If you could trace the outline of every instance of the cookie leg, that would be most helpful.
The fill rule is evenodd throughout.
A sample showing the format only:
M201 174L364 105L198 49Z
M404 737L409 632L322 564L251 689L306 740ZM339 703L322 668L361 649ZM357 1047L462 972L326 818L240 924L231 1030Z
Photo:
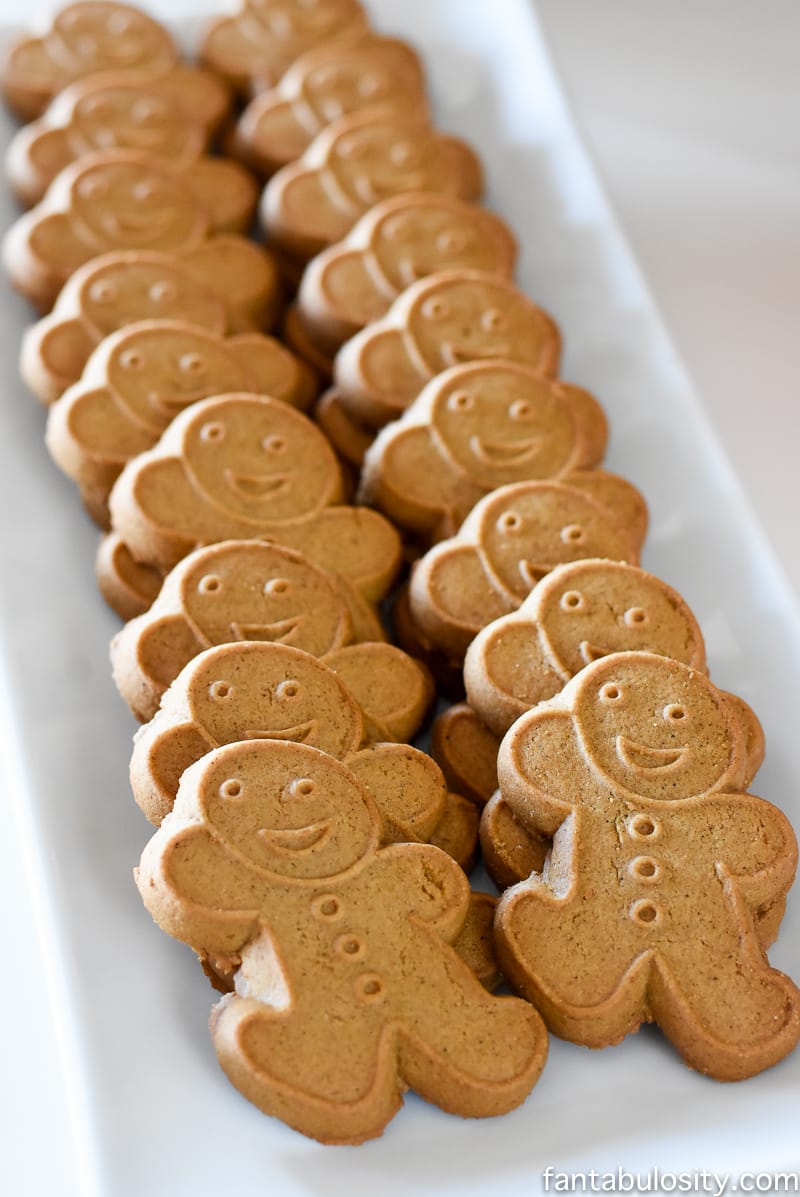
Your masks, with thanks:
M648 943L634 943L622 920L616 917L609 932L607 894L577 891L564 898L559 897L536 875L505 892L499 903L495 923L495 948L501 969L508 980L538 1008L549 1028L560 1037L596 1048L618 1042L647 1017L647 995L653 955Z
M800 992L786 975L769 966L742 902L734 900L727 911L696 911L692 938L687 940L688 950L673 949L669 957L665 948L653 972L650 988L650 1004L656 1020L690 1066L721 1080L736 1080L751 1076L776 1063L792 1050L800 1038ZM738 917L732 917L731 905L735 911L739 905Z
M444 945L431 943L427 949L424 969L416 974L425 978L424 986L412 988L400 1029L399 1064L401 1075L417 1093L449 1112L470 1117L492 1116L513 1109L525 1099L541 1073L547 1055L547 1035L541 1019L531 1005L512 997L494 997L483 988L466 964Z
M395 1063L394 1034L380 1006L352 1011L348 1016L337 1002L336 1023L330 1021L324 992L315 1008L306 1001L300 1009L276 1010L254 999L234 996L222 1000L212 1013L211 1034L220 1063L232 1083L261 1110L279 1118L302 1133L326 1143L358 1143L378 1135L403 1103Z

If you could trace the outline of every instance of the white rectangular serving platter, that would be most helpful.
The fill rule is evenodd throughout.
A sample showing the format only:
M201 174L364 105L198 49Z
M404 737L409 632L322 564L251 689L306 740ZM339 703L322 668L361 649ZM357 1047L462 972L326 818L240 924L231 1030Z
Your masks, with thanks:
M96 535L68 482L50 464L42 442L44 415L16 377L19 337L31 314L3 283L0 349L5 427L0 505L0 709L9 754L0 814L15 813L7 851L27 858L63 1058L80 1174L77 1192L96 1197L203 1197L207 1194L365 1197L439 1193L478 1197L539 1192L543 1169L754 1171L797 1168L800 1052L756 1079L724 1086L689 1072L656 1030L648 1029L599 1054L554 1040L545 1073L524 1107L504 1118L475 1122L449 1117L411 1095L382 1138L359 1148L322 1148L262 1115L235 1092L217 1066L206 1028L212 996L190 952L158 932L142 908L130 875L150 831L129 795L127 768L133 723L111 685L106 646L118 623L97 594L92 573ZM531 7L525 0L369 0L375 25L416 42L425 57L439 126L472 139L485 159L489 203L515 228L523 250L519 278L526 291L554 315L565 333L564 377L592 390L607 407L613 435L608 466L635 482L648 498L653 518L643 563L683 592L705 630L713 679L751 702L767 729L768 756L754 789L784 809L799 827L796 714L800 707L800 616L689 383L608 206L567 112ZM6 969L15 986L13 1037L18 1045L36 1041L42 1016L40 992L26 997L26 978ZM778 966L800 975L800 894L795 893L771 959ZM0 1104L6 1131L14 1112L14 1094L6 1092ZM4 227L14 216L13 201L0 194ZM46 1155L49 1131L45 1120L39 1141ZM67 1191L56 1174L48 1192Z

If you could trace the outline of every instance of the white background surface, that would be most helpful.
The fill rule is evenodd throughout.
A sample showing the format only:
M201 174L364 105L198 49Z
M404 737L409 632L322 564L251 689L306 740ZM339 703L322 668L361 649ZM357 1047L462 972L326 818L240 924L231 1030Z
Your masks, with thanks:
M800 562L795 555L800 489L795 461L800 423L796 393L800 362L796 327L800 303L800 170L798 166L800 7L792 0L695 0L663 6L635 0L540 0L538 7L577 117L632 245L696 386L794 586L800 594ZM5 1081L0 1136L5 1191L26 1196L53 1193L53 1175L61 1175L60 1197L72 1197L70 1152L57 1049L23 868L14 854L0 875L6 973L0 1004L4 1034L0 1057ZM198 11L198 5L162 2L150 8L163 16ZM0 20L19 19L19 6L2 1ZM14 845L13 828L4 827L4 842ZM502 15L504 0L494 0L493 10ZM408 0L408 4L435 4L438 0ZM673 477L680 477L680 463L672 463Z

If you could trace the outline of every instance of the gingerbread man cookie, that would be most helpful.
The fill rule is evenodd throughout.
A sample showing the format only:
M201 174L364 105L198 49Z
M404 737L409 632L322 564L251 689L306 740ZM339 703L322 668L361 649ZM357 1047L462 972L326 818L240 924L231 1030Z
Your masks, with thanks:
M130 325L107 337L90 358L81 381L64 393L49 411L46 444L56 463L78 484L86 509L102 527L108 524L108 493L123 467L131 458L153 446L174 416L202 398L238 390L265 394L303 409L309 405L316 389L308 369L274 339L254 332L224 339L186 322L156 320Z
M325 1142L358 1142L378 1134L398 1108L407 1085L452 1113L479 1117L504 1112L522 1102L540 1074L548 1045L537 1011L517 998L490 996L452 947L469 912L470 890L464 874L447 855L427 843L381 846L382 820L367 787L346 765L308 745L256 741L226 746L206 756L183 775L175 810L145 848L137 880L146 907L163 929L205 955L241 953L235 994L223 999L212 1020L212 1036L222 1065L235 1085L261 1108Z
M207 30L199 51L202 61L244 95L275 86L294 61L309 50L336 42L360 39L368 33L367 17L357 0L264 0L243 0L238 11L215 20Z
M412 536L430 544L453 535L477 501L493 489L519 481L553 479L570 484L573 473L598 465L606 451L607 425L600 405L582 389L545 378L530 367L500 360L459 365L435 377L401 417L382 431L366 455L360 481L359 500L376 507Z
M598 469L573 474L568 482L535 482L510 484L490 493L475 506L455 536L433 547L416 563L411 579L409 597L411 618L423 641L447 658L452 665L460 665L470 641L491 621L518 609L537 582L557 565L587 557L600 557L637 563L647 524L647 509L641 494L627 481Z
M292 64L275 88L260 94L247 106L238 123L233 141L234 150L250 168L267 178L283 166L301 157L316 136L334 120L366 108L378 108L382 111L427 118L424 80L420 59L408 43L392 38L369 36L354 42L334 42L304 54Z
M369 323L383 317L400 293L422 278L450 269L471 269L511 277L516 259L516 242L507 224L491 212L453 197L435 193L414 193L395 197L374 206L354 226L345 239L314 258L306 267L286 335L299 333L331 368L333 357L344 342Z
M94 257L115 250L129 249L187 253L196 249L215 233L247 231L257 197L254 179L239 165L223 159L200 158L181 171L165 161L133 151L111 151L89 155L61 171L42 202L18 219L8 232L3 245L3 261L15 287L43 312L49 309L69 275Z
M756 933L753 913L786 895L797 865L797 845L788 821L772 804L741 791L748 769L747 744L734 706L696 668L652 654L626 653L603 657L579 673L556 698L518 719L502 743L499 760L500 790L523 825L554 840L544 871L507 890L498 907L496 929L498 956L510 981L534 1002L556 1034L595 1047L617 1042L645 1021L656 1021L690 1066L723 1080L741 1079L772 1065L794 1047L800 1035L800 995L789 979L769 966Z
M324 436L308 418L282 402L260 396L235 394L198 402L175 418L156 447L128 463L113 487L109 502L113 527L138 562L167 571L196 546L237 537L274 540L300 550L317 563L347 577L368 600L377 601L386 593L400 565L401 553L398 534L383 517L367 508L341 506L342 479L335 457Z
M186 253L170 254L153 251L118 251L95 258L75 272L64 286L51 313L26 330L19 363L24 382L45 405L53 402L70 386L79 380L92 352L104 338L123 327L145 319L183 320L216 334L261 331L272 327L280 305L280 286L277 268L269 252L238 235L219 235Z
M212 646L245 641L265 641L291 645L321 659L354 644L386 640L376 609L364 601L345 580L318 566L298 552L282 546L251 540L233 540L214 544L189 554L168 574L149 611L129 622L112 640L111 655L114 679L122 696L140 721L152 718L166 689L193 658Z
M88 153L127 149L166 158L181 170L204 153L230 105L225 86L206 72L187 67L160 78L132 74L92 76L70 86L56 98L42 117L19 131L9 146L6 170L16 197L27 207L40 201L59 171Z
M322 659L280 642L244 642L210 648L193 659L170 686L155 717L136 734L131 765L131 783L136 801L152 823L159 825L173 808L181 776L194 762L215 748L242 740L273 739L308 744L350 764L372 791L384 818L384 841L431 840L446 811L448 791L440 770L432 759L403 741L416 731L432 694L427 679L416 663L389 644L372 643L340 648ZM477 819L473 808L464 816L470 827L464 864L472 859L477 839ZM371 753L360 751L382 741Z
M334 369L335 404L371 438L382 426L400 417L433 377L456 365L488 359L503 359L529 366L545 377L556 374L560 351L560 336L554 322L507 279L472 270L455 270L433 275L409 287L392 305L384 318L370 324L345 344L336 357Z
M5 100L15 113L25 121L41 115L54 96L70 83L99 72L113 72L120 76L131 72L163 75L176 67L179 51L165 28L139 9L106 0L93 0L68 5L57 12L46 30L39 36L25 36L12 43L5 56L2 87Z
M426 191L443 193L467 200L479 199L482 188L481 166L473 150L462 140L438 133L420 119L372 110L339 118L320 133L298 161L282 168L268 183L262 196L260 212L268 244L302 263L345 236L359 218L378 202L402 193Z

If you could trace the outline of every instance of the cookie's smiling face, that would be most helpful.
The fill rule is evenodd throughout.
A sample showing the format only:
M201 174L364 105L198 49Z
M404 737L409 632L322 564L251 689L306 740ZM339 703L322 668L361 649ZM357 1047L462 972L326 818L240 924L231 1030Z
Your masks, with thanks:
M130 329L109 357L107 373L110 386L132 415L148 425L164 428L185 407L208 396L241 390L248 384L246 374L232 353L219 340L187 326L148 326Z
M120 83L95 89L76 103L72 116L72 126L80 141L88 149L100 151L118 149L127 149L160 155L172 159L191 153L200 153L203 139L175 105L151 92Z
M498 254L494 238L486 234L485 226L479 215L472 216L466 208L449 198L432 195L429 201L422 200L383 218L374 230L371 247L385 275L399 291L432 274L451 269L472 269L492 272L498 265Z
M336 464L327 441L310 421L282 403L244 396L229 396L202 405L184 432L184 452L187 469L209 501L233 515L254 523L268 524L312 515L336 492Z
M659 579L633 566L619 562L581 561L555 572L542 582L537 607L540 634L548 651L568 675L572 676L594 661L612 653L630 651L647 652L669 657L704 668L704 648L699 628L684 601Z
M238 743L221 750L205 772L201 803L209 822L225 842L261 868L278 876L299 881L332 878L348 869L377 848L380 832L380 818L366 790L340 762L307 746L274 741L261 741L246 745Z
M64 8L54 17L53 28L58 40L52 43L54 57L64 56L72 67L86 73L102 70L156 67L168 65L175 57L169 37L161 27L143 12L125 6L94 0L92 3L77 3Z
M608 513L588 496L575 489L555 484L533 482L516 485L513 490L503 488L488 501L482 512L480 542L491 566L506 587L522 599L556 565L588 557L605 557L618 560L630 555L630 546L623 532L616 527Z
M464 363L479 360L503 358L536 366L541 348L538 333L532 328L532 310L522 295L490 277L474 278L443 277L432 282L417 299L409 315L409 331L417 349L433 374Z
M193 671L189 691L189 701L194 720L218 744L257 739L275 739L310 745L339 759L358 749L363 731L359 710L343 684L335 674L312 656L278 644L248 644L243 646L230 645L207 654Z
M262 641L293 646L318 657L343 644L349 633L349 620L344 603L332 583L322 571L289 550L255 542L230 542L200 552L184 576L181 593L186 614L210 644L238 641Z
M554 477L565 470L574 451L575 442L573 422L568 411L547 383L509 364L499 363L460 368L440 391L434 404L431 419L434 431L458 465L473 479L488 490L513 482Z
M176 250L193 245L208 229L208 218L186 189L165 171L157 171L139 163L110 161L95 163L82 171L72 187L72 198L76 219L85 226L98 241L110 248Z
M336 137L329 151L328 163L341 187L354 201L366 209L385 199L409 191L446 190L448 164L437 137L424 124L386 118L374 117L369 120L348 128Z
M223 304L179 271L171 269L168 264L123 258L110 261L93 272L81 291L81 308L87 320L103 336L131 323L147 319L180 319L221 333L224 329L225 313Z
M588 762L614 784L641 798L669 802L707 793L717 787L734 765L735 745L731 713L725 700L702 674L666 658L630 654L602 659L580 676L574 707L575 724Z

